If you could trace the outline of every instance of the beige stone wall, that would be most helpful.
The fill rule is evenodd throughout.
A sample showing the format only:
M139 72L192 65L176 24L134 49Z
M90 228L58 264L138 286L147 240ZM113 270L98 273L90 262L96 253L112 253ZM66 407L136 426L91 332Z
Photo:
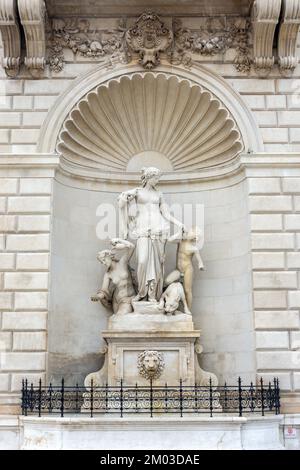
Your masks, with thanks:
M20 391L21 382L25 372L29 379L37 382L39 378L44 376L46 365L47 337L47 320L49 277L49 264L52 186L53 169L30 169L7 167L8 161L3 155L0 159L0 241L1 250L0 255L0 313L1 322L0 343L1 354L0 375L0 408L6 410L6 405L18 403L18 398L15 394ZM7 398L10 393L12 398Z
M299 391L300 387L299 379L300 375L300 344L299 339L300 329L299 316L300 300L299 296L300 278L299 232L300 228L300 176L296 170L294 176L283 177L283 173L271 169L267 172L261 171L260 177L252 177L248 178L249 196L249 203L251 218L252 258L253 281L254 315L255 321L257 358L257 372L268 380L275 375L279 377L282 389ZM277 174L282 173L282 178Z

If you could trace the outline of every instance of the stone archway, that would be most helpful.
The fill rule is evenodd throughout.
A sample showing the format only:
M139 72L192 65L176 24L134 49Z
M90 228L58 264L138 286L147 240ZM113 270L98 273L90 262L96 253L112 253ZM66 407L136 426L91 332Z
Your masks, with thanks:
M160 73L176 77L180 80L188 80L190 84L197 85L209 92L220 101L221 105L227 109L230 116L238 125L244 147L245 153L249 153L263 151L263 144L259 129L253 115L243 100L222 77L201 65L195 64L189 71L181 66L172 66L166 63L163 63L157 67L155 76ZM55 153L59 134L69 114L76 106L82 98L97 87L106 84L111 80L119 80L126 75L130 76L136 73L141 74L139 65L119 65L113 70L108 70L104 64L82 75L71 84L73 85L61 95L58 102L51 109L41 129L37 150L39 153Z
M138 66L121 66L111 72L101 67L75 81L73 88L62 95L59 103L50 113L43 127L39 147L40 151L60 154L60 166L54 186L54 218L52 240L52 285L49 324L49 374L51 378L64 375L71 382L75 380L81 382L88 372L98 369L100 332L106 328L106 313L104 307L92 304L89 300L101 277L101 269L94 258L98 250L107 247L107 241L96 238L97 208L101 202L115 209L118 192L136 181L141 165L159 165L165 173L162 183L168 203L178 205L199 203L205 205L206 237L204 256L208 271L195 278L195 322L198 328L203 329L204 368L217 374L221 381L241 375L247 380L253 379L255 373L250 270L247 245L249 241L248 214L244 176L239 164L239 155L243 152L261 149L259 135L254 119L240 98L224 80L200 66L188 71L182 68L160 65L157 72L142 72ZM242 294L234 290L237 285L244 285Z
M242 138L237 124L223 105L213 94L189 80L162 73L155 74L147 72L127 75L106 82L84 96L68 115L60 134L57 149L61 157L63 168L72 173L74 165L94 171L100 170L110 172L138 171L143 166L156 163L162 170L174 172L191 172L228 163L238 156L243 150Z

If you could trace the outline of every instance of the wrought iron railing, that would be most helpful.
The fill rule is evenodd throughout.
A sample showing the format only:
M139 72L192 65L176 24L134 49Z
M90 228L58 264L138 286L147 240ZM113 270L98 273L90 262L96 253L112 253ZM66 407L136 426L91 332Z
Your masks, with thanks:
M187 414L207 414L211 417L218 414L234 414L240 417L247 413L258 413L263 416L267 413L280 414L280 392L278 379L274 378L272 383L264 384L262 378L258 384L252 384L245 387L239 377L237 386L213 386L211 382L208 386L184 386L180 380L180 386L153 386L152 382L147 386L127 386L121 381L120 386L93 387L93 381L88 388L77 386L65 386L63 378L59 386L43 386L40 379L39 386L29 385L27 380L23 380L22 391L22 414L26 416L31 414L41 416L46 414L57 415L63 417L67 414L86 414L91 417L96 416L100 413L116 414L122 417L126 414L131 413L141 414L145 413L152 417L159 414L176 413L182 417Z

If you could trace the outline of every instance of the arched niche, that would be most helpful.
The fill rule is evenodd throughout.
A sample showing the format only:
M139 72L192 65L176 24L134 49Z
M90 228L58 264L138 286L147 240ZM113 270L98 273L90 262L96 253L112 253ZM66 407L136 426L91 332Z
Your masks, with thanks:
M57 147L63 168L71 173L79 166L96 175L97 171L113 173L133 172L138 171L146 164L152 163L169 172L194 172L206 168L215 167L230 162L242 152L244 147L238 125L218 98L198 84L172 74L147 72L125 75L108 81L86 94L70 112L59 135Z
M163 61L156 70L155 74L162 73L175 76L180 80L184 79L188 80L192 84L201 86L219 100L228 111L230 115L238 125L244 146L245 153L255 153L263 151L263 144L257 123L253 115L239 94L232 88L228 82L219 75L202 65L194 64L189 71L181 66L170 65ZM37 150L39 153L55 153L57 144L58 136L68 115L81 99L91 91L113 79L114 80L137 73L142 74L140 66L136 64L128 65L118 65L114 70L108 70L106 65L103 64L82 75L72 82L71 86L60 95L59 99L50 110L45 120L41 129Z
M111 72L101 66L76 80L49 114L43 126L38 151L47 153L60 152L60 164L54 188L53 212L51 299L49 321L49 377L57 380L63 375L71 382L82 382L83 377L100 366L101 331L106 328L107 313L103 307L90 301L90 297L100 285L104 270L96 260L96 252L108 246L107 241L97 238L96 227L99 220L99 207L109 206L113 217L119 192L139 182L139 166L158 165L164 170L162 188L170 205L204 205L205 239L203 254L206 270L195 274L195 291L193 311L196 327L202 330L204 350L203 367L217 374L220 380L234 381L239 374L246 380L254 379L255 367L251 296L250 242L248 222L247 188L239 161L240 152L257 152L262 149L261 140L254 118L239 96L223 79L203 67L195 66L190 71L162 63L155 73L141 72L139 65L121 65ZM173 268L175 251L170 248L167 270ZM170 99L163 106L166 94Z

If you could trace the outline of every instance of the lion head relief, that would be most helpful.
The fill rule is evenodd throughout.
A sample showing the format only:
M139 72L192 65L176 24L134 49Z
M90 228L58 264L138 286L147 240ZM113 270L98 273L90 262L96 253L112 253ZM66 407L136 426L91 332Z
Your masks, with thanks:
M139 374L145 378L149 380L159 378L162 373L164 366L164 362L162 353L155 351L148 350L141 352L138 356L138 366Z

